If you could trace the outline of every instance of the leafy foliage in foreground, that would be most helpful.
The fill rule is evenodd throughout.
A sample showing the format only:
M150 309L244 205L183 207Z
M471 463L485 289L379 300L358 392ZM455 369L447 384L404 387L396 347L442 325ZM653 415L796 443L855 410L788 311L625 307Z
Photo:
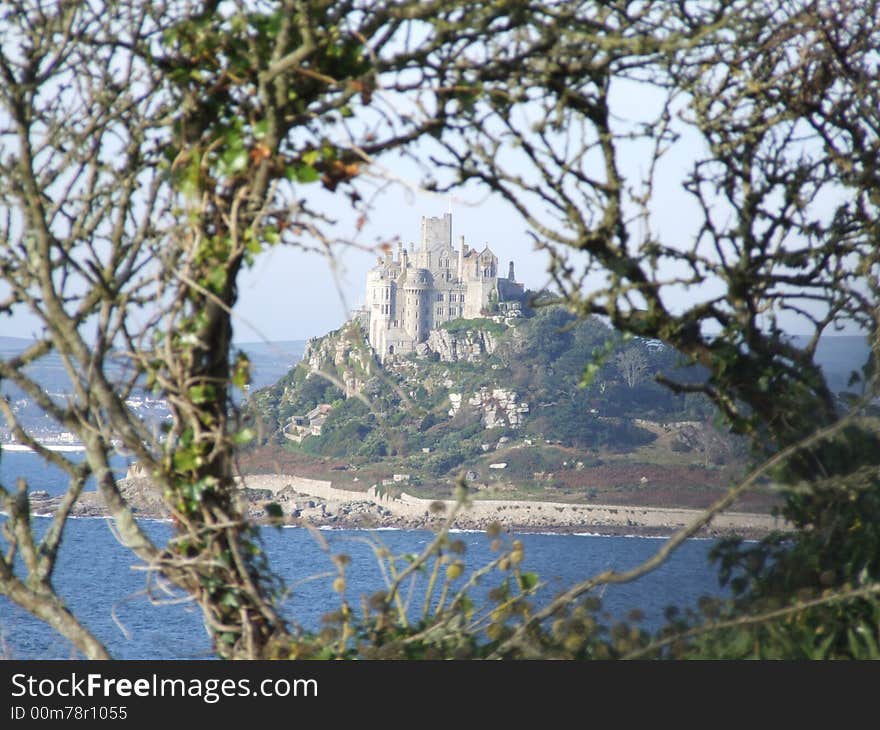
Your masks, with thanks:
M230 392L249 383L249 361L232 349L232 314L241 272L279 243L333 252L332 221L341 200L354 205L360 221L370 212L363 174L386 151L410 153L425 164L424 187L445 193L469 181L504 198L548 257L550 277L565 305L585 321L595 314L634 338L659 339L704 369L705 378L665 380L672 393L707 396L786 488L784 513L796 532L718 551L735 598L708 621L686 619L677 637L651 638L595 631L580 599L605 583L637 578L638 571L608 572L587 579L541 609L530 606L531 579L513 571L489 615L489 656L563 655L586 656L624 640L645 656L665 647L681 656L875 656L877 644L879 442L876 427L860 418L877 391L875 366L880 355L880 76L880 2L724 0L702 2L562 0L555 2L261 0L253 3L45 3L11 0L0 14L0 280L0 314L36 316L38 335L24 352L0 358L0 374L85 443L85 461L75 462L45 448L4 398L0 410L14 436L65 473L69 487L46 532L33 531L26 483L0 490L6 513L0 591L69 639L88 658L108 658L107 650L55 591L53 578L67 518L91 476L123 541L163 584L198 604L220 657L284 655L299 641L277 609L278 585L235 498L235 450L254 435L236 421ZM347 656L350 634L401 653L481 651L482 637L440 622L388 629L386 608L400 597L391 589L361 625L347 614L336 624L337 655ZM847 325L867 334L873 357L864 370L866 401L844 407L834 396L815 359L821 335ZM136 455L172 508L177 533L159 546L141 528L109 464L115 441ZM172 420L166 433L150 433L126 401L143 381L170 404ZM73 387L65 401L51 399L31 375L34 364L57 355ZM567 361L545 329L529 356L562 369L601 377L597 363ZM658 226L658 208L695 211L694 225ZM619 359L626 387L636 386L643 366L638 356ZM648 107L638 116L619 104L635 87ZM666 542L644 569L656 567L687 533ZM467 622L470 610L453 596L452 624ZM799 345L783 331L791 319L808 331ZM699 140L683 171L676 154L688 140ZM125 369L111 368L119 341L128 350ZM752 476L720 501L721 510L754 481ZM454 590L454 560L437 584ZM316 187L335 197L322 208ZM676 159L673 185L663 165ZM565 438L593 438L571 429Z

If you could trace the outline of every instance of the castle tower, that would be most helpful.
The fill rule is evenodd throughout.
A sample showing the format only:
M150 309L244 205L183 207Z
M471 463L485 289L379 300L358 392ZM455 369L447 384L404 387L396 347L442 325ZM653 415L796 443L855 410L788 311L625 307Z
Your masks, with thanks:
M450 213L445 213L442 218L438 217L422 217L421 222L421 250L427 252L433 252L442 249L452 247L452 222Z
M421 342L426 339L431 328L430 311L430 300L433 289L430 273L423 269L417 269L414 273L406 282L404 291L405 301L404 305L406 312L404 327L415 343Z

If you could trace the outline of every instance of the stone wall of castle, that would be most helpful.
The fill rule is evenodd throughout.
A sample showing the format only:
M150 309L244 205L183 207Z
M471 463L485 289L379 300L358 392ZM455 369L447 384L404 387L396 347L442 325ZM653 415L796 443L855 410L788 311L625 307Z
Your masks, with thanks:
M411 242L407 248L399 244L396 254L389 250L367 274L365 310L368 314L367 328L370 344L380 357L413 352L418 344L424 342L432 331L445 322L460 318L470 319L482 316L490 302L508 300L522 296L523 286L514 281L512 263L507 278L499 278L497 256L487 247L479 251L468 247L462 235L457 249L452 246L452 214L447 214L440 218L422 218L420 243L417 249Z

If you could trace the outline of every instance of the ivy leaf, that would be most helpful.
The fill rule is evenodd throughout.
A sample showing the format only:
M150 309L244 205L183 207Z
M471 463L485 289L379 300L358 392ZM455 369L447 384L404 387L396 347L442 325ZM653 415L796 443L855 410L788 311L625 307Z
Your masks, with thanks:
M194 470L197 466L197 459L195 454L189 449L178 449L173 456L173 463L174 467L177 472L188 472Z
M197 385L191 387L189 390L189 394L190 398L194 404L199 405L209 402L215 396L215 390L213 386L209 385Z
M243 171L247 168L249 159L248 151L241 146L235 145L226 150L220 157L219 171L222 175L226 176L238 173Z
M305 184L316 182L321 177L315 168L308 164L300 164L293 166L287 166L285 170L285 175L289 180Z
M254 440L256 434L253 429L248 428L244 428L233 435L233 442L237 445L244 445Z

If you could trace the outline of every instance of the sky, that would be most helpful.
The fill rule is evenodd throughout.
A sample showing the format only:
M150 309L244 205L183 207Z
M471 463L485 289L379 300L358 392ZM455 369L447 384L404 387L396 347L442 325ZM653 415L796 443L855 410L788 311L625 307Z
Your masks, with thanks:
M335 273L326 257L289 248L277 247L263 254L252 269L243 274L239 288L239 301L235 308L235 341L308 339L335 329L348 319L351 309L363 305L368 270L375 265L378 253L351 247L338 249ZM378 242L398 239L406 244L419 241L421 216L441 216L452 209L453 239L456 249L461 235L470 247L488 245L499 258L499 269L506 276L509 261L514 261L517 280L532 289L539 289L548 284L546 253L535 251L520 219L505 202L495 198L466 193L453 196L440 196L416 192L397 185L382 194L375 202L374 211L357 238L358 245L375 247ZM341 228L344 235L354 235L355 216L343 209L339 219L345 221Z
M454 246L463 234L469 247L489 246L499 258L500 272L506 273L510 260L515 263L516 279L533 291L549 286L547 253L536 250L519 214L499 196L470 186L452 196L419 192L415 186L381 180L366 225L359 231L355 227L356 216L344 194L328 194L316 183L301 189L310 206L339 219L338 234L355 240L358 246L336 248L333 259L291 247L278 246L262 253L251 268L242 273L239 280L239 300L234 309L234 339L236 343L299 340L322 335L338 327L349 318L352 309L363 305L367 271L375 265L380 242L418 242L421 216L440 216L452 209ZM681 190L681 181L695 158L704 155L703 140L688 137L686 131L661 161L652 201L652 226L655 234L666 242L690 242L700 217L693 197ZM620 87L614 106L624 119L650 118L659 101L646 87L629 83ZM42 329L36 319L22 312L13 318L0 317L0 336L32 337ZM638 180L643 173L650 150L644 143L631 147L619 160L628 180ZM390 177L416 182L421 175L403 161L385 163L393 166ZM682 306L693 304L696 291L677 295ZM792 322L788 328L793 334L805 330Z
M239 299L234 309L234 340L238 343L299 340L322 335L338 327L348 319L352 308L363 306L367 272L376 262L378 244L385 241L419 242L421 216L441 216L451 208L453 219L453 241L456 248L461 234L472 248L488 245L499 258L500 271L506 275L508 262L514 261L517 281L524 283L527 289L537 290L549 285L547 253L536 251L519 214L499 196L470 188L453 196L432 194L399 184L390 184L376 197L366 224L359 232L354 225L357 217L345 197L322 192L317 185L310 186L309 195L314 197L319 210L332 211L340 222L339 235L356 240L357 246L336 248L333 269L327 256L279 245L260 254L252 268L244 271L239 278ZM653 225L664 240L688 235L697 216L687 208L692 203L680 188L681 176L692 158L693 149L684 148L665 159L667 182L657 186ZM25 314L17 314L14 318L0 317L0 336L32 337L42 329L35 319ZM802 328L792 324L791 333L798 333Z
M418 243L421 216L441 216L452 208L453 242L456 247L462 234L470 247L488 245L499 258L499 271L506 276L509 261L514 261L516 280L535 291L550 285L547 252L536 251L521 216L501 196L469 185L452 196L419 192L415 184L421 177L419 169L405 160L381 158L386 178L404 181L381 186L383 191L373 202L372 212L363 231L355 233L356 216L343 196L332 197L311 186L307 194L315 197L317 210L338 211L341 236L357 238L358 245L373 246L392 239ZM364 304L367 271L376 263L377 253L352 248L339 252L335 274L324 257L280 247L269 252L240 281L235 341L304 339L325 334L348 319L351 308ZM659 234L685 237L699 213L691 199L679 189L682 176L696 154L702 153L702 141L685 137L663 158L659 173L667 176L669 182L656 188L653 205L653 222ZM660 107L663 95L642 85L622 81L614 92L614 105L622 119L650 118ZM633 143L622 147L622 161L631 179L643 176L650 145Z
M333 211L339 223L338 235L355 241L358 246L338 247L334 252L335 270L326 256L282 245L264 251L239 278L239 299L233 311L234 341L245 342L300 340L322 335L338 327L349 318L351 309L364 304L367 271L376 264L378 244L385 241L419 242L421 216L441 216L451 209L453 217L453 240L456 247L462 234L470 247L489 245L499 258L500 271L506 276L509 261L514 261L517 281L525 283L527 289L540 289L548 284L546 253L535 251L518 214L503 200L472 192L457 193L453 196L432 194L399 184L386 185L376 198L366 224L359 232L355 227L357 216L344 196L324 193L314 184L308 192L325 211ZM0 316L0 336L32 338L43 328L35 317L18 309L14 317Z

